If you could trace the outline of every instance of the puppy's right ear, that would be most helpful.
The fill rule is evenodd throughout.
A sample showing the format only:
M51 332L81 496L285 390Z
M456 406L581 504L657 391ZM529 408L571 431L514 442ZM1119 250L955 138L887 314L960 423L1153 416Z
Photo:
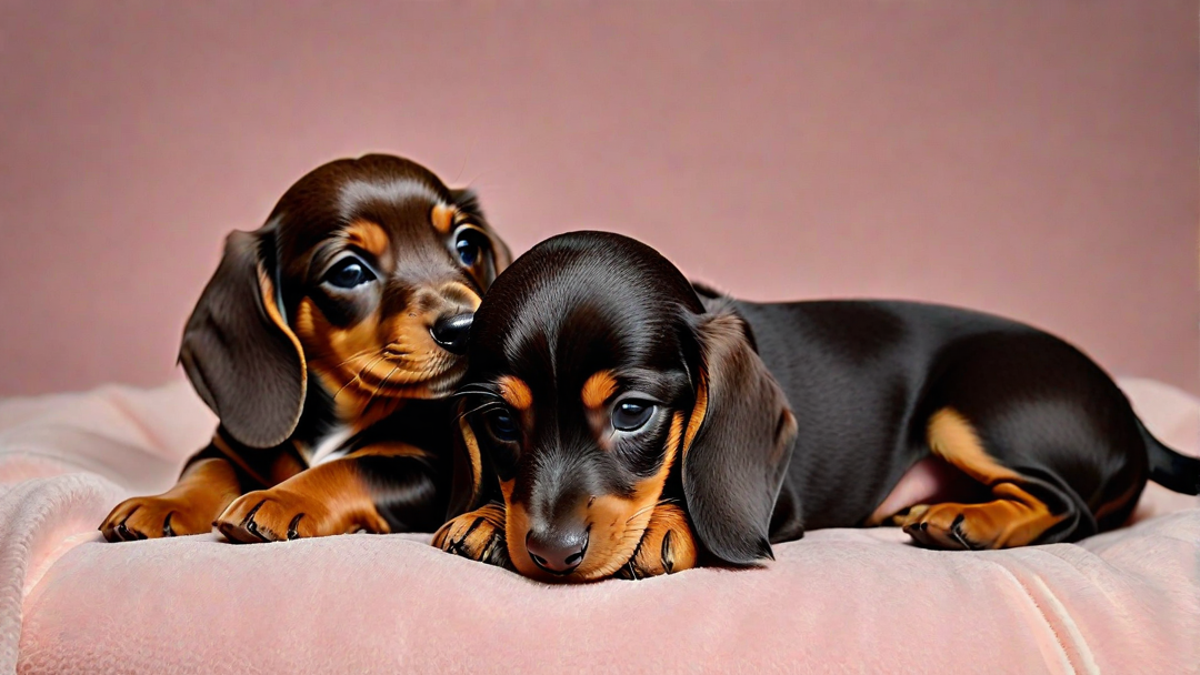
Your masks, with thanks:
M219 417L222 424L236 440L250 447L267 448L282 444L292 434L300 418L306 394L306 365L300 342L283 317L275 276L275 241L273 228L268 226L254 232L236 231L227 236L223 258L185 326L179 359L198 394Z

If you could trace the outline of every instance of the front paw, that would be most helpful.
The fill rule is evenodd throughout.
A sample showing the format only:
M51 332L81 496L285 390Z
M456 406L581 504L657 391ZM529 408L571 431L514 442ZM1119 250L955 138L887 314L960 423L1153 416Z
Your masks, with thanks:
M474 560L501 567L512 569L507 552L505 533L505 512L503 504L491 503L475 511L461 515L444 524L433 537L433 545L447 552Z
M99 528L106 540L110 542L127 541L207 533L211 531L214 510L220 510L211 503L198 503L185 499L163 495L130 498L122 502L110 512Z
M290 490L282 490L277 487L248 493L235 500L213 523L230 541L237 543L255 543L334 535L362 531L385 533L389 531L387 524L373 509L334 509L318 500Z
M685 512L674 504L666 504L656 507L638 548L628 563L613 575L618 578L637 579L676 572L695 567L698 549Z

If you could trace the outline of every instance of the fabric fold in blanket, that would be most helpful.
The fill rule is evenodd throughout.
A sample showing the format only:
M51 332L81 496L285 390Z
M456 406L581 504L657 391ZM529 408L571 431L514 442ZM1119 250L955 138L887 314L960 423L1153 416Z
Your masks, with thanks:
M91 393L0 401L0 672L265 673L294 672L545 672L1200 673L1200 500L1148 486L1131 526L1072 544L983 552L936 552L916 548L895 528L817 531L775 549L777 560L761 570L702 569L636 582L614 580L574 587L546 586L500 570L443 554L427 545L428 535L358 535L234 547L214 535L114 544L104 543L94 528L122 497L168 488L186 457L206 442L216 421L182 381L153 391L108 387ZM1200 401L1162 384L1129 379L1120 382L1149 428L1164 441L1189 454L1200 454Z

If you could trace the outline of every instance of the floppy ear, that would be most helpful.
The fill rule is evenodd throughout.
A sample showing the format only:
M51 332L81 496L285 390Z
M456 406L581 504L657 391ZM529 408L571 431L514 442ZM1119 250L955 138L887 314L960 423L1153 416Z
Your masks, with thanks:
M255 232L234 231L227 237L223 258L185 326L179 359L198 394L220 419L223 426L239 442L251 447L264 448L277 446L289 438L298 423L306 394L307 375L304 356L299 342L282 315L274 274L275 243L272 228L266 227Z
M459 189L450 189L451 196L456 206L463 212L468 214L483 226L490 240L494 254L494 273L497 277L513 261L511 252L505 243L496 233L487 222L481 207L478 196L474 191L468 188Z
M728 307L698 316L693 330L698 348L698 367L692 372L696 383L696 402L684 437L682 478L687 507L699 537L711 553L729 565L748 565L773 556L769 541L769 524L791 455L797 425L784 394L755 351L745 322Z
M465 401L461 399L456 407L455 424L456 428L451 432L453 437L453 460L451 490L447 516L447 520L477 508L483 504L483 462L478 443L473 431L465 415Z

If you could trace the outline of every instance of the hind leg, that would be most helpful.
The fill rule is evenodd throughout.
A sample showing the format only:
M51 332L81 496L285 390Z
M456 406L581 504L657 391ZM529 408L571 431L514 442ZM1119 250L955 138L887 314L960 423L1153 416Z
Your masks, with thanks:
M916 505L894 519L917 543L934 548L970 550L1004 548L1034 543L1067 517L1062 509L1055 509L1024 486L1030 480L1000 463L987 452L969 422L953 408L943 408L931 417L928 426L928 440L931 451L959 469L972 479L988 487L994 500L972 504L954 502Z
M916 505L894 519L919 543L931 547L957 549L998 548L1076 540L1120 523L1132 508L1145 480L1145 451L1132 410L1113 382L1083 354L1051 335L1032 333L983 336L963 348L932 390L926 436L929 451L987 489L988 496L977 503L948 502Z

